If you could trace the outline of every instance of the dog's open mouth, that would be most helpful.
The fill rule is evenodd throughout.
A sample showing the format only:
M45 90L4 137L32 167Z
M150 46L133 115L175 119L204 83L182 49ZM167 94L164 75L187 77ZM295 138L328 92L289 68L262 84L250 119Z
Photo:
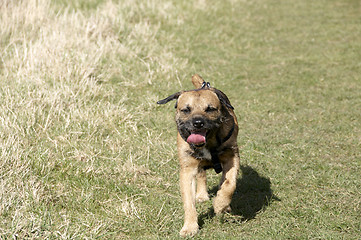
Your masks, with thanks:
M193 132L188 136L187 141L187 143L192 144L198 147L199 147L203 146L206 142L206 130L204 130L202 131Z

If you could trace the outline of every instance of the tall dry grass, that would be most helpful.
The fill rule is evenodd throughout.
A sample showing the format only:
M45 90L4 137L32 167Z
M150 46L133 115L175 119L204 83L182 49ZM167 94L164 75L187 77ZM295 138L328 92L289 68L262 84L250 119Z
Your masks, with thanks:
M124 171L147 172L135 161L140 158L149 158L149 152L139 152L132 142L139 138L138 123L143 117L144 111L156 101L157 95L139 96L140 93L127 91L146 85L151 85L160 77L165 79L176 76L178 71L182 72L187 64L185 60L174 57L171 50L159 42L160 21L171 19L170 14L174 14L172 3L161 4L157 1L136 2L129 0L116 3L108 1L89 11L62 5L56 6L45 0L17 1L7 0L0 3L0 100L0 235L25 237L48 236L55 235L59 237L81 236L81 226L70 231L71 218L65 208L51 221L56 221L56 232L43 230L50 207L56 208L60 198L69 201L80 201L81 195L77 196L77 187L72 188L71 180L63 182L55 178L61 178L68 170L70 174L118 174L121 179ZM114 212L128 217L138 215L132 196L125 196L114 203L109 203L109 208L113 208ZM94 226L88 228L87 236L98 233L104 224L101 220L95 220ZM136 107L126 103L142 96L144 102ZM84 165L84 170L75 170L77 162ZM123 169L122 164L128 164L131 168ZM111 164L119 165L114 169L109 168ZM173 36L165 36L167 41Z

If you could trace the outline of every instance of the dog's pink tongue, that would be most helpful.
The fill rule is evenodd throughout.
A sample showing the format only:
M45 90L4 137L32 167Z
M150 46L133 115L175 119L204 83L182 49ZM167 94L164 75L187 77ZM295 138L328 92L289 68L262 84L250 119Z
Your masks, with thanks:
M195 133L191 134L187 139L187 142L190 143L195 144L197 145L202 144L206 142L205 134L199 133Z

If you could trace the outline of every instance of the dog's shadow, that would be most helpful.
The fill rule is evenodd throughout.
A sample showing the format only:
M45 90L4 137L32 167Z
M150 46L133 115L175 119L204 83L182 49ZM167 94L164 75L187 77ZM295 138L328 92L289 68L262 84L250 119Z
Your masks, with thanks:
M260 211L265 209L266 207L270 205L272 201L280 201L280 199L273 194L271 187L271 183L269 179L265 177L260 176L256 170L249 166L241 166L240 169L242 173L242 177L237 180L237 186L232 199L231 206L232 211L231 214L233 215L240 216L241 221L247 221L253 219ZM214 218L214 213L213 208L210 208L209 211L199 216L199 221L200 227L204 224L204 220L208 218ZM210 191L210 196L215 196L218 190L218 186L214 186Z

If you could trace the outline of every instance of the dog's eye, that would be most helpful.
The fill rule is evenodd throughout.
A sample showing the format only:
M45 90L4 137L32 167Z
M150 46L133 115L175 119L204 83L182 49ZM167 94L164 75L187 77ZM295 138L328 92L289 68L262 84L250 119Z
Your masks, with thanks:
M217 111L217 108L211 107L213 106L208 106L205 110L205 112L210 113L208 112L213 112Z
M191 111L190 107L187 107L180 110L183 114L184 113L187 114L191 112Z

